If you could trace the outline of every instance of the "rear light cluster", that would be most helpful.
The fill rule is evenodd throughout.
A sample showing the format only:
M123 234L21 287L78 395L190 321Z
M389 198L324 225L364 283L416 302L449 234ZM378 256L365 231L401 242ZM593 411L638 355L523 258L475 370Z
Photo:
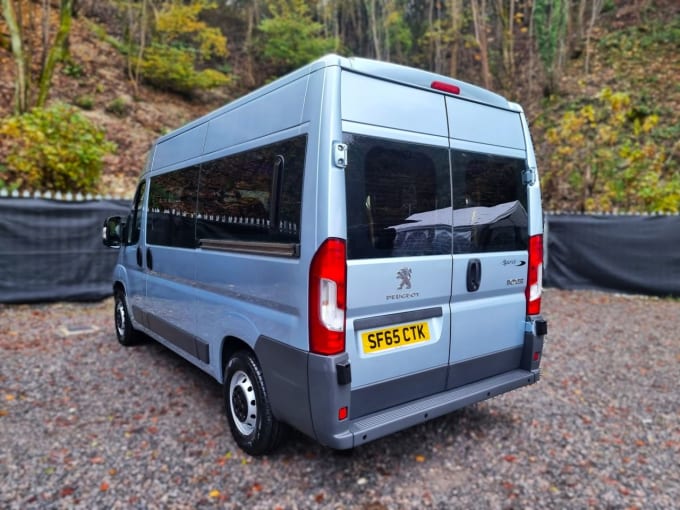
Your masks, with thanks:
M528 275L526 291L527 315L536 315L540 314L541 308L542 283L543 265L543 235L536 235L529 238L529 252Z
M341 353L345 350L346 277L346 248L345 241L341 239L330 238L324 242L313 257L310 270L309 291L309 319L310 351L317 354L330 355Z

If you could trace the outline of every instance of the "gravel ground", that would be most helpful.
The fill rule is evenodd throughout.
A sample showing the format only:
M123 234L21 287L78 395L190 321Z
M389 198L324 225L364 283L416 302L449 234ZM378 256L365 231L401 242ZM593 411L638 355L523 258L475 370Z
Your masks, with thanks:
M348 454L337 454L294 432L282 448L269 457L251 458L241 452L232 441L221 406L221 389L211 378L152 341L128 350L117 345L112 324L112 300L91 304L0 306L0 508L358 508L369 509L426 507L453 508L680 508L680 301L596 293L548 290L544 297L544 315L550 320L541 382L366 445ZM93 332L81 331L84 326L98 328Z

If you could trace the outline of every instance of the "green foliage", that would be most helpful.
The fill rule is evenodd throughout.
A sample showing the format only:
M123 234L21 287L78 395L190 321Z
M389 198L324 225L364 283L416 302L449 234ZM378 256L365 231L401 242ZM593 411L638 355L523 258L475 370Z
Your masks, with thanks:
M94 98L90 95L86 94L78 96L73 100L73 104L78 107L85 110L92 110L94 106Z
M394 61L398 61L403 63L407 62L406 56L410 55L414 44L414 37L411 29L405 19L403 11L393 11L388 14L385 20L386 29L388 37L389 43L390 54L395 56Z
M552 87L559 71L559 59L560 45L563 44L567 31L568 13L568 0L536 0L534 6L534 27L535 25L538 52Z
M189 49L172 47L158 44L154 44L146 50L141 65L142 74L146 82L160 89L168 90L190 96L198 89L208 89L229 83L229 77L219 71L212 69L197 70L195 66L196 60L194 52Z
M165 4L156 17L154 43L145 49L140 66L142 75L145 81L159 88L190 96L197 90L208 89L229 84L230 78L226 74L211 68L201 70L200 66L204 65L212 58L224 58L228 56L227 41L218 28L208 26L205 22L199 20L199 14L216 6L212 3L200 1L186 5L177 3Z
M272 0L267 4L273 17L262 20L258 27L262 35L261 44L261 53L276 69L277 74L285 73L309 62L335 49L339 45L337 40L323 37L323 25L313 20L309 11L309 7L304 0Z
M58 103L48 108L36 108L23 115L5 118L0 125L0 137L3 153L7 154L6 167L0 176L0 184L10 188L21 188L39 190L86 192L96 191L103 164L102 156L115 150L115 144L106 140L104 132L71 107Z
M130 106L128 102L122 97L118 97L110 102L106 107L105 111L116 116L120 117L124 117L128 115L130 111Z
M544 173L543 186L549 201L571 202L577 209L585 211L661 211L680 212L680 175L677 161L663 144L658 141L665 136L659 125L660 117L645 104L635 103L630 95L605 88L589 103L566 112L555 127L548 130L546 138L552 154L548 169Z
M82 66L70 59L63 64L62 73L67 76L75 78L79 78L84 75L84 71Z

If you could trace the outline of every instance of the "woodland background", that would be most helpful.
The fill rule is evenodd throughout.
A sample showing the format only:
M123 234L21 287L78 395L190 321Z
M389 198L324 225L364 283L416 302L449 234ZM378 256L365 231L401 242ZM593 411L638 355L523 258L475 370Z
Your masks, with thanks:
M680 212L680 2L670 0L221 0L1 0L0 37L0 190L53 190L131 194L151 142L158 136L328 52L380 59L430 70L484 86L522 104L528 114L537 151L546 209L571 211Z

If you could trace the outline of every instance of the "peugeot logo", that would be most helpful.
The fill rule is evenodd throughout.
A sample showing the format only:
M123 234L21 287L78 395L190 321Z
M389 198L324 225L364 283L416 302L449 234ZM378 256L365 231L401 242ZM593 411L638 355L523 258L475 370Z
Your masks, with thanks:
M411 280L412 272L411 268L405 267L397 272L396 278L401 281L401 282L397 290L407 289L411 289Z

